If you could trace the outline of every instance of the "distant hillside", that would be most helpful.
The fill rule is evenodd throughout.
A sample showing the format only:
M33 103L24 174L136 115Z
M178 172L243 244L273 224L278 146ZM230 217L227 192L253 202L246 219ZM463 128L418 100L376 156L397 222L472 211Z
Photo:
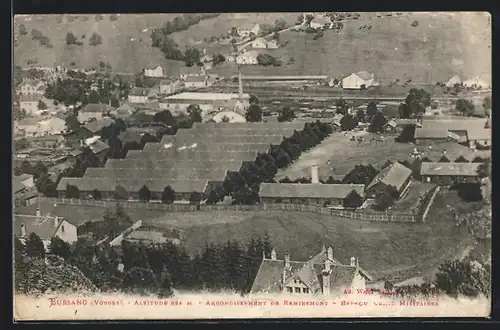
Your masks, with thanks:
M15 18L14 27L18 40L18 46L14 48L14 65L27 66L29 61L36 60L39 66L52 66L63 63L67 68L71 68L71 63L75 62L75 67L88 68L98 67L100 60L110 64L114 72L139 73L144 67L158 64L162 65L169 75L178 75L180 66L184 63L177 61L167 60L159 49L151 47L151 31L162 26L166 22L174 19L179 14L159 14L137 15L127 14L118 16L116 20L111 20L109 15L101 15L101 19L97 20L95 15L53 15L19 16ZM288 14L279 13L263 14L250 14L221 14L219 18L203 21L185 31L175 33L170 36L179 44L182 49L189 45L204 46L198 44L206 37L219 36L228 32L233 26L248 25L259 23L265 23L274 24L275 20L282 18L291 23L296 21L298 13ZM33 29L39 30L43 35L49 38L53 48L48 48L40 45L38 41L32 40L31 33ZM72 32L78 40L83 42L82 46L72 45L66 45L65 39L67 32ZM102 36L102 44L97 46L88 46L88 40L94 32ZM17 31L22 23L25 27L28 34L21 36Z
M37 295L50 291L53 293L66 293L77 292L80 294L88 293L97 291L97 289L91 281L76 267L68 264L61 258L53 256L49 258L52 261L45 263L44 259L23 257L22 265L17 265L15 278L16 284L16 288L19 288L18 292L23 293L27 292L30 295Z
M491 73L491 25L485 13L448 13L444 14L415 13L408 16L376 18L371 13L364 13L360 20L345 22L342 31L326 31L321 39L313 40L314 34L287 32L280 34L281 43L287 43L285 47L273 51L273 55L285 58L283 67L257 67L260 74L322 74L338 77L362 70L373 72L380 81L389 82L399 78L401 82L410 79L414 82L445 81L455 74L470 77ZM62 15L41 15L34 17L16 17L14 26L17 33L20 23L25 26L28 32L25 36L18 35L18 45L14 50L14 61L16 65L26 66L29 60L38 60L38 65L52 66L56 63L63 63L68 68L73 61L77 67L96 67L101 60L110 64L115 72L138 73L146 66L162 64L169 75L177 75L182 62L166 60L160 50L151 47L150 36L152 29L161 27L165 22L174 18L175 14L128 15L119 15L117 21L110 20L110 15L102 15L102 19L97 21L95 15L72 15L73 21L67 17L59 23ZM204 20L185 31L177 32L169 35L182 48L191 45L212 51L229 49L229 45L207 44L202 39L223 35L234 26L250 26L256 23L272 24L278 19L284 19L290 26L296 22L298 13L226 14L213 19ZM31 29L37 29L50 39L54 48L45 48L31 38ZM65 37L67 32L71 32L83 42L82 46L66 46ZM101 35L103 42L100 46L88 46L88 40L94 31ZM411 26L416 19L418 26ZM292 57L293 63L287 63Z

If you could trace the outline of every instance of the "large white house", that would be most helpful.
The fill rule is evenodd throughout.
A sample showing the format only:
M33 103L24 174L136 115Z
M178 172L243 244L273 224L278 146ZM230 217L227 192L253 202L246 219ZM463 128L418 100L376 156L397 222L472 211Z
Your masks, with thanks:
M375 79L374 74L366 71L359 71L361 72L354 73L342 79L342 87L345 89L361 89L379 85Z
M162 66L159 65L154 67L144 69L144 76L149 77L157 77L155 78L163 77L164 75L163 69Z

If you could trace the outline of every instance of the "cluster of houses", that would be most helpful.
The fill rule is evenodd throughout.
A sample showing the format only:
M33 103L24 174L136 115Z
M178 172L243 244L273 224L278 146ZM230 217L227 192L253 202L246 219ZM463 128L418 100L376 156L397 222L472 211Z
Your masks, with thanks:
M433 119L423 119L416 124L414 136L416 144L423 145L449 141L453 141L467 146L473 149L491 149L492 135L490 123L490 119L478 118L451 118Z
M24 206L31 205L35 202L38 195L34 180L33 175L29 174L23 174L19 175L14 175L12 180L13 190L14 206Z
M318 175L318 169L315 165L311 167L311 184L293 183L261 183L259 194L262 203L266 204L279 203L304 204L334 207L343 206L346 199L353 191L363 199L374 199L378 192L383 191L390 187L397 188L398 196L402 196L410 186L412 171L400 163L395 162L381 170L372 181L371 183L366 186L362 184L321 184Z

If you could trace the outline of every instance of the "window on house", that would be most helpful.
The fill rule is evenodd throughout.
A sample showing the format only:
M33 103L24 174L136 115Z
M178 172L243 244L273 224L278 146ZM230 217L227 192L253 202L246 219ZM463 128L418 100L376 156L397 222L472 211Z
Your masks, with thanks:
M287 291L290 293L294 292L293 291L293 289L291 287L287 287Z
M300 293L301 289L300 291L300 287L295 287L295 293Z
M64 225L62 225L61 228L61 232L64 233Z
M308 288L304 288L303 287L302 292L307 294L308 292L309 294L309 289Z

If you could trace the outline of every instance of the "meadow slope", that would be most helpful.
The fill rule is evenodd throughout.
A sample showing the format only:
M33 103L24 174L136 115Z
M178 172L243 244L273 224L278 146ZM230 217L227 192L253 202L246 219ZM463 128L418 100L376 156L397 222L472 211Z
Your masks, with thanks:
M326 31L323 38L313 41L313 34L286 32L281 34L281 42L289 41L285 47L275 50L273 54L286 60L293 57L294 63L279 68L271 67L255 67L252 74L322 74L338 77L361 70L373 71L381 82L411 79L415 82L428 82L430 74L432 81L446 81L453 73L468 77L491 73L491 28L488 15L483 13L452 13L440 14L416 13L406 17L393 17L389 19L376 19L367 13L362 20L345 22L343 31ZM14 27L24 24L30 33L19 38L19 46L14 49L14 61L16 65L25 65L28 60L38 59L38 65L49 66L63 62L68 68L73 61L79 67L96 67L101 60L110 63L114 71L120 72L137 73L147 65L162 64L169 74L176 75L182 63L166 60L160 51L151 47L150 34L152 28L160 27L164 22L173 18L175 14L151 15L120 15L117 21L110 21L108 14L98 23L92 14L83 22L81 14L71 22L57 23L57 15L41 15L26 22L26 17L16 17ZM203 21L185 31L175 33L170 36L182 47L193 45L211 50L213 46L203 44L203 38L222 35L233 26L250 25L254 23L272 23L281 17L291 25L296 21L297 13L274 13L256 14L246 13L242 14L222 14L217 18ZM85 46L66 46L64 39L68 31L73 32L79 39L84 33L88 39L94 31L103 36L103 44L97 47ZM50 38L54 48L40 47L36 41L31 40L30 32L34 27ZM221 73L234 73L234 67L225 65L220 69ZM412 20L418 20L419 27L411 27ZM362 25L371 25L372 29L358 29ZM214 47L223 49L228 47Z

